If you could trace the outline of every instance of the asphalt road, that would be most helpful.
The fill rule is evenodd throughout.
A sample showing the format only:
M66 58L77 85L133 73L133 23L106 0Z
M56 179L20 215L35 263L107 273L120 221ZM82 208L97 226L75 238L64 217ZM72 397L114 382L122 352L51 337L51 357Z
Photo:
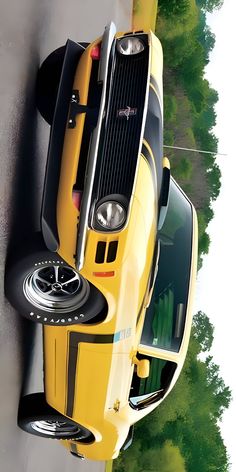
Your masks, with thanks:
M14 247L27 237L31 232L39 227L40 207L49 128L36 111L34 97L35 79L40 62L54 49L64 44L68 37L74 40L91 41L102 34L105 24L111 20L115 21L119 30L126 30L130 28L132 0L66 0L0 0L0 470L6 472L42 472L95 471L100 472L104 470L104 464L86 461L82 462L72 456L56 441L42 439L26 434L17 427L16 420L21 389L37 345L34 328L31 323L24 320L11 308L4 296L4 271L6 257L10 250L14 255Z

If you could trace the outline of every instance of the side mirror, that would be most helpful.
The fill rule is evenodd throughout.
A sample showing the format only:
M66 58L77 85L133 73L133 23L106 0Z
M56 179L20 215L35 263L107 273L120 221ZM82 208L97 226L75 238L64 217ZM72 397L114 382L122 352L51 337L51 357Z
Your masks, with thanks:
M159 230L161 229L164 223L167 212L169 199L170 176L170 163L168 158L164 157L163 160L163 175L161 191L160 198L159 206L160 206L159 210L158 229Z
M134 363L137 367L137 376L141 378L146 378L149 376L150 370L150 361L147 359L143 359L139 360L135 355L133 358L133 365Z

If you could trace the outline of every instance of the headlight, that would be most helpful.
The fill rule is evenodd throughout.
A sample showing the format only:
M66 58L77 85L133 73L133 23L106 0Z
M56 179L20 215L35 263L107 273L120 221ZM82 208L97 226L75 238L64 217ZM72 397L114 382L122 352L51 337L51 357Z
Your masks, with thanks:
M116 230L120 228L124 223L126 219L126 211L124 207L119 203L115 201L106 201L97 207L95 214L96 223L101 227L107 230Z
M144 44L139 38L135 37L125 37L117 41L117 48L120 53L126 55L134 55L139 53L143 51L145 46L144 45Z

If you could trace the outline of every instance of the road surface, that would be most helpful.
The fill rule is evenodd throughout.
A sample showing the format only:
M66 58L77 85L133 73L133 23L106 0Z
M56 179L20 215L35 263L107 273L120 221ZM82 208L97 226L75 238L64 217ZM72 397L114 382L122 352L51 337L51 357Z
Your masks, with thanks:
M56 472L60 471L69 472L104 471L104 464L86 461L82 462L70 455L57 441L38 438L25 433L18 428L16 422L19 399L25 376L35 350L35 331L31 323L21 318L10 306L4 296L4 270L7 252L39 226L40 203L42 194L43 177L49 132L49 128L39 115L35 107L34 95L35 79L40 62L53 50L64 44L68 37L74 40L91 41L102 34L105 24L113 19L120 30L126 30L130 28L132 0L124 0L84 0L7 0L0 0L0 164L0 324L0 469L4 472Z

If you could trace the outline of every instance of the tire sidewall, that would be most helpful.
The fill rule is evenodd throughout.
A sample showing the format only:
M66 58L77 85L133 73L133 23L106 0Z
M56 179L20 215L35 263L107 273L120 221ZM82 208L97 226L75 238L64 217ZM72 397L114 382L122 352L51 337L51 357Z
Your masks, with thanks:
M71 439L82 442L88 443L94 441L94 437L92 433L86 428L77 423L61 414L56 410L46 403L45 399L45 395L40 393L35 393L33 394L27 395L21 399L18 414L18 426L23 430L28 433L41 437L49 439ZM37 421L53 421L66 422L70 425L76 426L80 431L65 435L55 436L57 435L42 434L44 433L36 430L31 425Z
M36 254L30 254L16 262L8 270L6 276L6 294L12 305L26 318L39 323L47 325L63 326L68 325L85 323L91 320L99 314L104 309L105 303L105 298L99 290L91 284L89 284L90 290L89 296L87 300L82 306L70 311L67 313L58 313L46 311L31 304L25 296L23 289L24 281L33 271L53 264L68 267L68 265L61 257L56 254L51 254L46 250L42 250Z
M24 431L37 436L49 439L73 439L79 441L87 440L89 436L86 432L85 428L82 427L73 422L68 420L67 418L63 418L60 414L56 415L52 415L48 414L49 415L38 416L38 415L22 419L19 421L19 425ZM75 432L70 434L57 436L48 434L38 431L33 428L32 424L37 421L57 421L59 422L66 421L69 423L77 425L81 432Z

